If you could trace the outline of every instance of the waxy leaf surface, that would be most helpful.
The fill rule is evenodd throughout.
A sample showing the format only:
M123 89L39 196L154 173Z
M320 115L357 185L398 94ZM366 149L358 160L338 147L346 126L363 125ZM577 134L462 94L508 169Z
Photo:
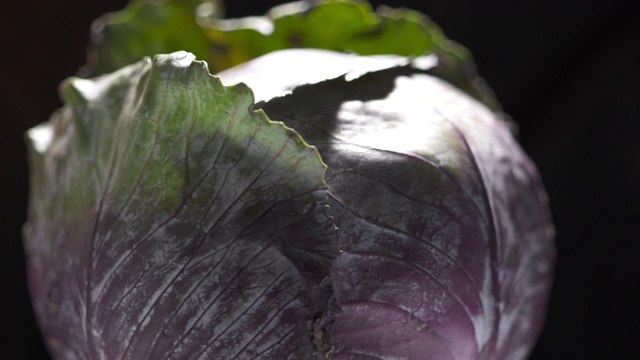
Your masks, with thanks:
M261 83L267 72L273 71L279 59L293 73L290 57L305 68L321 68L324 63L341 64L345 73L352 71L352 61L363 62L362 58L336 53L309 53L307 59L285 50L219 74L224 80L242 81L261 90L260 106L271 118L280 120L296 130L311 144L315 145L328 166L326 180L330 188L329 209L340 231L338 258L332 264L331 282L339 312L325 312L335 359L525 359L543 325L551 283L554 256L553 233L546 198L536 169L514 140L505 121L481 104L444 81L410 65L374 71L349 81L341 77L317 83L311 74L307 86L303 77L288 95L280 96L288 84ZM370 63L382 62L389 64L391 59L367 58Z

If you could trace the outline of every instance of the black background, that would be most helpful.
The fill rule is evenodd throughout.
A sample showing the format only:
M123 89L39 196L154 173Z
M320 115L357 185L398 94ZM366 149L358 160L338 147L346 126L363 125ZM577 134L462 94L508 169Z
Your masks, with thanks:
M504 108L520 125L519 141L537 164L548 191L557 232L558 263L547 325L530 359L640 359L640 300L631 291L640 289L640 267L637 263L640 215L637 209L640 186L640 75L640 15L633 2L566 2L541 4L517 2L434 2L387 0L387 5L412 7L427 14L442 27L449 37L467 46L473 53L480 72L496 92ZM26 129L46 120L61 103L57 95L57 83L75 72L84 62L91 21L103 13L120 9L127 1L85 0L41 0L6 3L0 13L0 187L2 195L0 245L0 325L4 334L0 338L0 359L48 359L34 320L25 286L24 259L20 231L25 219L28 186L26 154L23 138ZM227 12L230 17L261 14L279 1L228 1Z

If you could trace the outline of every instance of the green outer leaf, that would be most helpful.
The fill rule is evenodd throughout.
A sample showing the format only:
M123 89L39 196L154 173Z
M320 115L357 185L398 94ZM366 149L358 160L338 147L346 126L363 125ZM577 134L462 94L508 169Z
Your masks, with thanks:
M264 16L226 20L211 18L197 18L192 7L183 5L178 1L169 1L153 5L136 0L123 11L98 20L98 38L103 42L95 42L92 61L96 63L88 66L94 74L115 70L144 56L179 50L191 51L204 60L217 72L245 62L273 51L292 48L315 48L354 53L361 55L390 54L414 57L432 53L438 56L439 64L432 73L456 86L482 102L493 110L499 111L500 107L491 90L477 74L470 52L462 46L446 38L439 27L423 14L413 10L382 7L375 13L366 1L352 0L331 0L321 1L313 7L304 1L289 3L274 8Z
M314 316L329 299L320 283L328 275L335 231L323 205L327 189L323 179L325 168L316 149L305 144L297 133L278 122L270 122L262 110L252 111L253 93L243 84L227 88L207 71L206 64L185 51L146 59L108 75L94 79L69 79L60 87L66 105L46 124L28 131L32 171L29 221L24 230L32 300L46 341L54 358L97 358L100 352L108 358L196 358L214 353L227 358L253 356L252 351L263 351L270 358L287 358L293 354L309 359L314 347L308 331ZM218 336L236 341L232 347L214 341Z
M138 61L144 57L184 50L191 52L199 59L211 63L213 59L209 49L209 42L202 32L201 28L196 21L196 9L203 3L207 3L211 7L215 7L216 1L199 0L177 1L155 1L133 0L126 8L120 11L103 15L93 23L92 28L93 33L92 40L93 45L89 53L89 62L83 71L86 76L95 76L111 72Z
M383 8L377 13L372 10L369 4L363 1L353 1L336 0L322 2L318 5L307 10L288 13L275 8L262 19L272 23L273 31L267 34L262 34L257 26L258 22L250 22L242 19L213 21L205 30L214 45L214 57L220 69L231 67L272 51L290 48L315 48L356 53L362 55L385 54L393 54L405 56L419 56L433 50L444 37L440 29L425 16L413 10Z

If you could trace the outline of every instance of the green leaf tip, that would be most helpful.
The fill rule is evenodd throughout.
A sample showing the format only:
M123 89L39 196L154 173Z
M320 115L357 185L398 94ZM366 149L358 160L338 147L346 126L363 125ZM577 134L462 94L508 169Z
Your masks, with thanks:
M96 21L93 27L93 39L88 64L83 70L84 75L95 75L113 71L146 56L183 50L189 51L208 63L214 73L243 63L273 51L292 48L315 48L366 55L391 54L412 57L435 53L439 60L439 66L431 73L449 82L496 111L501 111L493 93L477 73L470 52L462 46L446 38L440 28L424 14L414 10L381 6L375 12L368 2L356 0L299 1L276 6L263 16L234 19L220 19L214 9L221 8L218 1L195 0L186 2L169 0L160 2L148 0L134 0L121 12L106 15Z
M151 57L157 54L170 53L181 50L187 50L195 54L199 58L210 63L214 60L210 57L209 44L197 21L198 12L203 13L202 9L208 7L207 16L214 16L220 13L220 1L208 0L173 1L157 1L133 0L121 11L106 14L94 21L91 28L92 36L92 45L89 52L88 63L80 72L82 76L94 76L114 71L125 66L133 63L146 56Z
M312 6L306 2L291 3L279 6L269 11L264 17L223 20L214 20L204 25L203 30L212 44L212 52L218 71L246 62L251 59L276 50L292 48L315 48L354 53L362 55L385 54L393 54L407 56L419 56L431 51L442 36L440 30L423 15L411 10L383 8L376 13L366 1L321 1Z

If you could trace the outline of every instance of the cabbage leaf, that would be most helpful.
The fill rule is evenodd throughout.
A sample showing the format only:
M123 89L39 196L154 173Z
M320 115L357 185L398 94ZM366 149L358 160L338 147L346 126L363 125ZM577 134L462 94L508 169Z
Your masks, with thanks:
M315 148L306 145L297 133L279 123L269 121L262 111L250 111L253 98L246 86L225 87L206 70L206 64L183 52L147 59L109 75L90 80L71 78L60 87L67 105L47 123L29 131L32 187L29 221L25 233L29 261L30 287L35 307L48 347L56 359L133 359L238 357L287 358L293 354L305 359L314 349L308 331L329 296L321 281L328 276L331 258L335 257L335 230L323 204L328 189L322 178L325 168Z
M293 48L313 48L353 53L361 55L392 54L412 57L433 54L439 58L438 65L431 70L433 74L453 84L494 110L499 110L500 106L489 87L477 73L471 54L465 47L445 37L441 29L425 15L411 9L382 7L374 11L366 1L348 0L296 1L275 7L263 16L234 19L219 19L220 3L213 0L168 1L133 0L126 8L118 12L107 14L96 20L92 28L93 32L89 61L83 72L93 76L111 72L138 61L141 57L184 50L194 53L199 59L207 61L213 72L218 72L274 51Z
M316 146L328 166L326 181L330 188L329 208L340 232L339 255L332 265L331 282L340 312L325 314L324 320L330 325L334 359L522 359L526 357L543 326L552 277L554 255L552 226L546 196L536 169L513 138L507 123L483 105L444 81L410 65L396 66L371 72L349 81L346 76L301 86L303 72L295 73L299 85L282 97L282 89L288 85L262 84L269 72L293 72L294 63L303 63L305 69L331 66L332 71L349 73L354 61L362 68L362 58L338 53L306 52L306 56L290 50L263 57L219 74L223 80L232 79L262 89L259 105L269 116L294 128L310 143ZM392 63L391 59L367 58L371 62Z

